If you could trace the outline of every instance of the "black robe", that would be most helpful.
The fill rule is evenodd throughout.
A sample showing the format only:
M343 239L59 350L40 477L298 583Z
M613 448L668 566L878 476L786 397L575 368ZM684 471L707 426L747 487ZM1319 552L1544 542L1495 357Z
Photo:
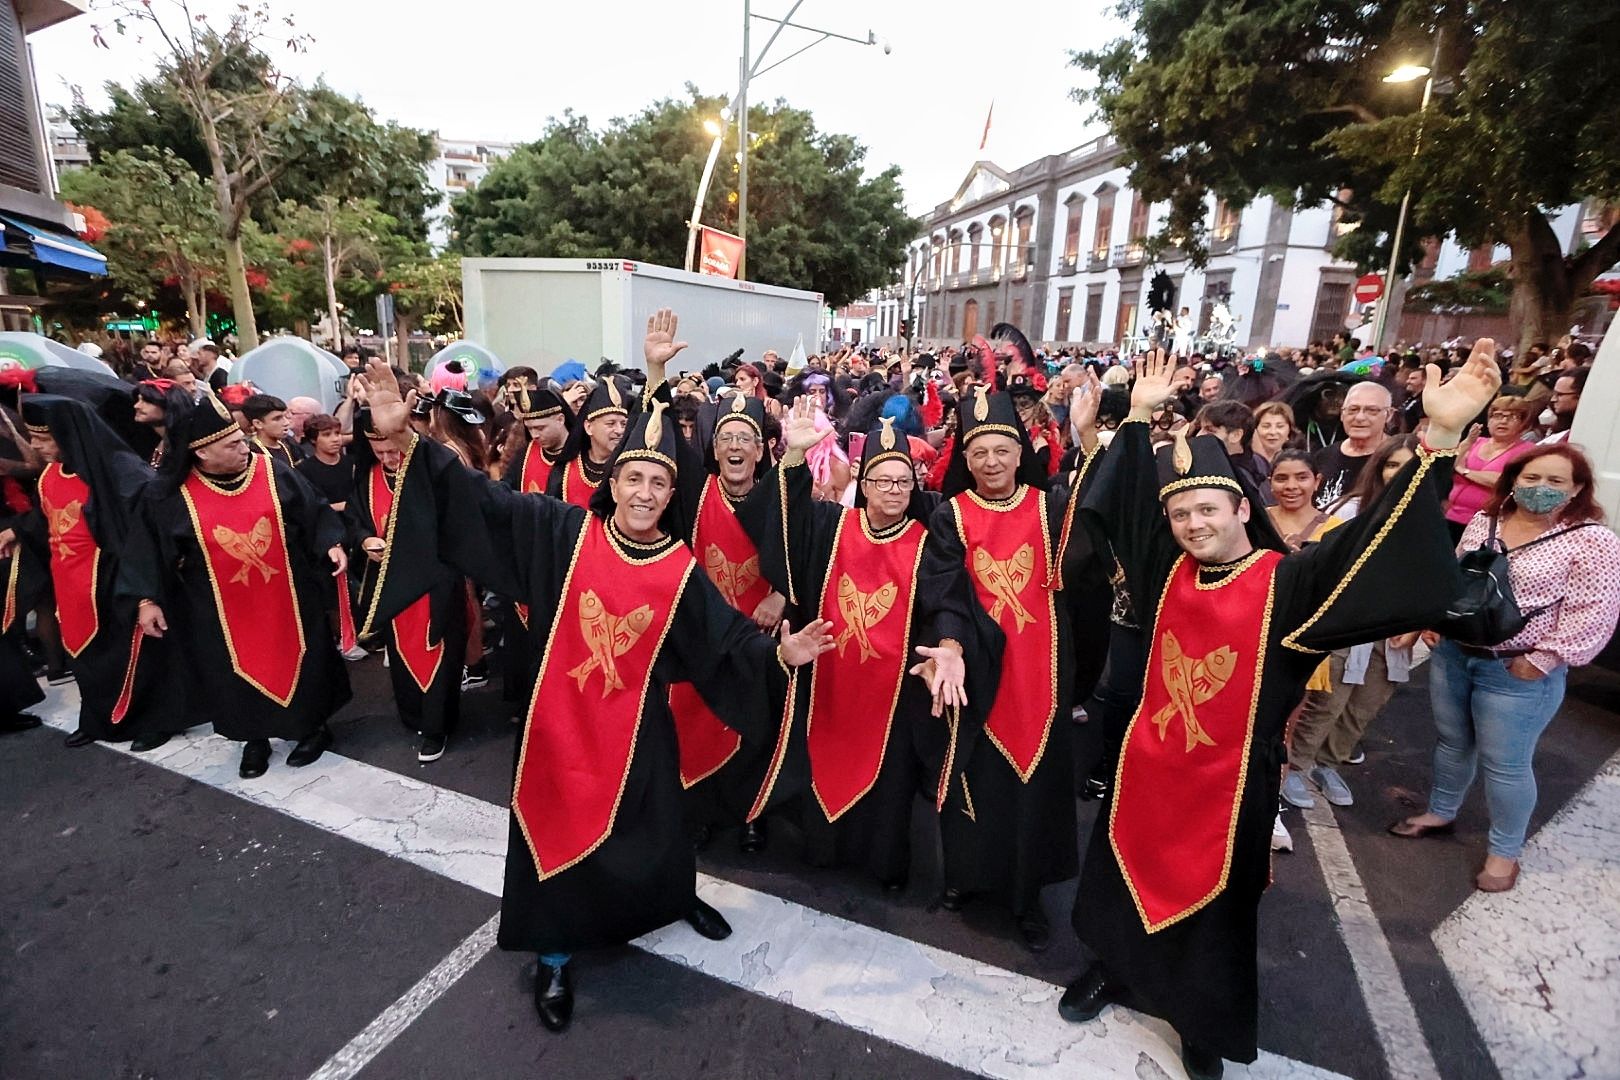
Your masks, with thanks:
M15 611L13 622L0 635L0 718L6 718L44 700L45 695L31 671L25 643L27 613L37 605L46 585L45 570L27 549L20 545L9 558L0 559L0 604L4 604L9 590ZM17 519L0 516L0 530L12 527Z
M773 642L727 604L699 568L693 568L655 660L626 779L612 831L597 848L568 869L541 881L514 814L510 822L499 944L506 949L559 953L620 944L688 915L694 905L696 865L679 777L675 729L666 701L671 681L690 680L724 722L755 742L775 735L762 726L768 683L785 684ZM563 590L588 512L548 497L520 494L462 466L448 450L421 438L402 469L394 559L440 559L501 593L530 605L530 619L548 628L563 603ZM389 618L412 599L387 580L375 619ZM576 574L574 589L588 588ZM679 542L668 538L660 551Z
M1109 841L1109 816L1105 810L1093 828L1072 916L1074 929L1103 965L1109 978L1129 987L1132 1005L1168 1020L1184 1038L1239 1062L1256 1059L1257 996L1257 907L1269 879L1271 833L1285 757L1285 724L1325 651L1423 628L1440 615L1459 588L1458 570L1440 505L1451 487L1451 456L1422 454L1399 473L1379 502L1318 542L1283 558L1275 572L1273 605L1227 884L1204 908L1152 934L1146 933ZM1159 482L1146 423L1124 423L1088 485L1081 517L1111 541L1150 644L1155 638L1156 603L1180 554L1158 498ZM1200 582L1211 585L1224 575L1199 570ZM1283 643L1302 628L1293 648Z
M299 740L315 733L352 696L347 671L333 639L326 614L337 601L327 551L344 540L344 525L322 496L296 470L266 455L253 457L260 468L268 466L280 500L286 543L305 641L303 664L291 700L283 707L251 685L234 671L216 606L204 553L182 494L152 486L142 504L142 524L131 530L128 550L119 567L116 595L131 601L152 598L163 610L177 660L191 686L185 726L211 722L219 735L239 741L273 738ZM217 487L230 483L215 477Z
M817 866L850 865L862 867L883 883L903 882L909 872L912 806L923 774L914 741L916 732L933 721L926 682L904 674L892 718L875 715L871 723L890 722L877 782L858 802L832 823L808 787L810 768L806 741L813 667L806 667L798 676L784 777L778 786L795 796L794 816L805 836L805 861ZM813 479L803 462L769 470L738 516L760 550L762 571L775 589L791 600L796 627L820 616L817 607L835 554L840 520L846 515L865 512L812 498ZM926 524L938 498L919 491L913 497L909 516ZM911 632L903 646L909 669L914 645L922 628L920 618L908 616ZM921 609L920 590L912 583L913 611ZM831 653L814 663L837 661L837 654Z
M1048 529L1055 548L1067 531L1067 548L1058 552L1063 587L1056 603L1057 702L1045 750L1026 784L983 732L999 687L1006 636L980 604L967 572L967 556L958 530L953 500L944 502L932 516L918 584L933 641L949 638L962 643L967 670L966 692L969 704L962 712L941 823L946 887L968 894L988 894L1020 915L1038 910L1040 888L1072 877L1079 871L1071 714L1074 701L1089 694L1091 686L1075 686L1076 631L1094 640L1087 651L1106 649L1106 607L1099 581L1105 583L1088 534L1076 527L1064 529L1074 505L1068 488L1060 483L1047 496ZM949 728L942 719L924 728L924 759L936 777L947 759ZM1078 589L1090 602L1066 595Z
M372 512L371 498L373 471L381 467L368 455L369 464L356 469L355 491L348 501L343 515L348 525L350 564L361 569L361 587L359 596L360 628L384 638L390 679L400 720L407 729L428 736L448 736L459 723L463 666L468 634L468 596L463 577L436 560L421 559L372 561L360 546L366 538L381 537ZM365 616L386 575L402 577L395 594L412 593L429 596L429 640L443 649L435 674L424 692L399 653L393 626L383 621L365 627Z

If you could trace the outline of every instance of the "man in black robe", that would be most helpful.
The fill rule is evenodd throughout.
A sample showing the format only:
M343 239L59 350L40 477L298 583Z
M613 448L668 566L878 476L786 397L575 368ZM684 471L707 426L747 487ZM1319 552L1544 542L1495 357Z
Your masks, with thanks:
M342 522L322 497L295 469L268 455L249 453L247 438L218 399L206 394L189 416L168 426L169 449L143 503L142 527L132 528L117 578L116 597L139 605L138 619L147 637L175 635L192 679L187 725L211 722L219 735L244 743L240 771L244 779L263 775L269 764L271 737L297 741L286 762L295 767L310 764L333 744L327 719L351 698L347 672L328 627L327 612L335 602L332 578L341 580L347 566Z
M1217 440L1205 435L1164 448L1156 462L1148 437L1152 410L1172 395L1171 362L1161 350L1139 363L1131 410L1092 480L1084 502L1086 523L1107 536L1120 562L1150 649L1142 698L1125 736L1107 814L1094 827L1071 920L1096 961L1064 994L1059 1011L1070 1021L1088 1021L1110 1003L1125 1002L1167 1019L1181 1036L1183 1064L1196 1079L1221 1076L1223 1057L1248 1062L1257 1056L1257 905L1269 879L1270 835L1285 760L1284 725L1325 652L1427 626L1442 614L1460 584L1442 508L1461 431L1492 398L1500 382L1491 342L1483 340L1465 369L1443 387L1435 370L1424 400L1432 424L1424 444L1375 505L1296 554L1287 554Z
M34 560L50 574L64 647L80 691L79 725L65 740L71 748L99 741L128 741L138 753L156 748L185 727L182 686L173 676L165 643L153 642L147 648L136 633L136 605L118 601L113 590L122 554L137 519L137 504L153 473L87 403L49 393L24 396L21 410L33 446L46 463L35 492L33 510L0 534L0 556L19 544L28 550L19 560Z
M767 684L833 645L822 622L775 642L724 601L669 526L676 489L675 427L660 401L640 416L610 459L589 511L546 497L520 494L460 465L444 447L411 436L396 380L385 364L373 361L365 378L374 429L401 449L392 558L413 563L437 558L529 607L529 617L550 629L517 754L499 946L541 954L534 993L537 1012L547 1029L561 1032L571 1020L573 1000L570 955L581 949L615 946L682 918L707 938L723 938L730 926L695 895L695 857L686 825L667 688L675 680L690 681L721 716L752 740L765 738ZM368 615L369 624L393 616L414 597L390 576Z

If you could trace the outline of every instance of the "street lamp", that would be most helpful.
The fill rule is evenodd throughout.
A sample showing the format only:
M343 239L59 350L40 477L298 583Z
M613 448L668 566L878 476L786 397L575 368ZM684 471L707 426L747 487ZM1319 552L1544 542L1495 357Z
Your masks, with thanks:
M697 238L700 226L700 219L707 192L722 144L725 128L714 119L706 118L703 122L703 128L712 138L711 147L701 177L689 226L689 235L685 261L685 271L693 272Z
M1394 306L1395 273L1399 255L1404 239L1404 234L1412 193L1410 183L1405 191L1401 202L1386 271L1384 292L1377 308L1372 344L1375 351L1382 354L1389 310ZM1383 81L1389 83L1407 83L1423 77L1425 82L1419 110L1419 125L1412 152L1413 160L1417 158L1420 151L1424 116L1431 100L1434 84L1433 70L1439 66L1442 32L1437 28L1433 56L1430 66L1403 64L1384 76Z

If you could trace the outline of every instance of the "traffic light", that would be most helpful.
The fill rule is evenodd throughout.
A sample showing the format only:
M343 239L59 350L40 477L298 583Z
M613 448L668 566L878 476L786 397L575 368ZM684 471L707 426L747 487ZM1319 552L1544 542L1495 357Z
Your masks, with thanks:
M902 338L910 338L909 320L902 318L899 323L899 336Z

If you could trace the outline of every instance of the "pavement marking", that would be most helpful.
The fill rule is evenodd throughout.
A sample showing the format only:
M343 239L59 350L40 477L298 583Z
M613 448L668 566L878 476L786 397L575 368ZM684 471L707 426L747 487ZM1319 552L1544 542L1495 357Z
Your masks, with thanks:
M308 1080L351 1080L418 1018L496 945L499 921L498 913L462 942L443 960L311 1075Z
M1437 927L1432 937L1476 1025L1497 1063L1510 1064L1514 1078L1620 1077L1620 853L1620 754L1616 754L1570 802L1530 839L1521 856L1522 873L1514 890L1499 894L1475 893Z
M1062 987L853 922L701 873L697 891L725 913L735 932L723 943L699 939L682 922L647 935L631 944L689 968L959 1068L1002 1080L1043 1077L1122 1078L1180 1076L1179 1041L1165 1022L1112 1006L1091 1024L1069 1025L1055 1011ZM311 766L291 770L278 752L265 776L247 782L237 777L240 744L193 731L136 757L486 892L500 895L508 825L506 808L329 752ZM1227 1064L1227 1076L1282 1080L1333 1080L1338 1074L1263 1050L1253 1065ZM50 726L66 731L76 726L77 688L53 688L40 712ZM101 745L128 754L127 745Z
M1392 1080L1438 1080L1440 1075L1382 927L1371 905L1336 818L1325 800L1318 800L1313 808L1302 811L1315 855L1324 877L1336 917Z

